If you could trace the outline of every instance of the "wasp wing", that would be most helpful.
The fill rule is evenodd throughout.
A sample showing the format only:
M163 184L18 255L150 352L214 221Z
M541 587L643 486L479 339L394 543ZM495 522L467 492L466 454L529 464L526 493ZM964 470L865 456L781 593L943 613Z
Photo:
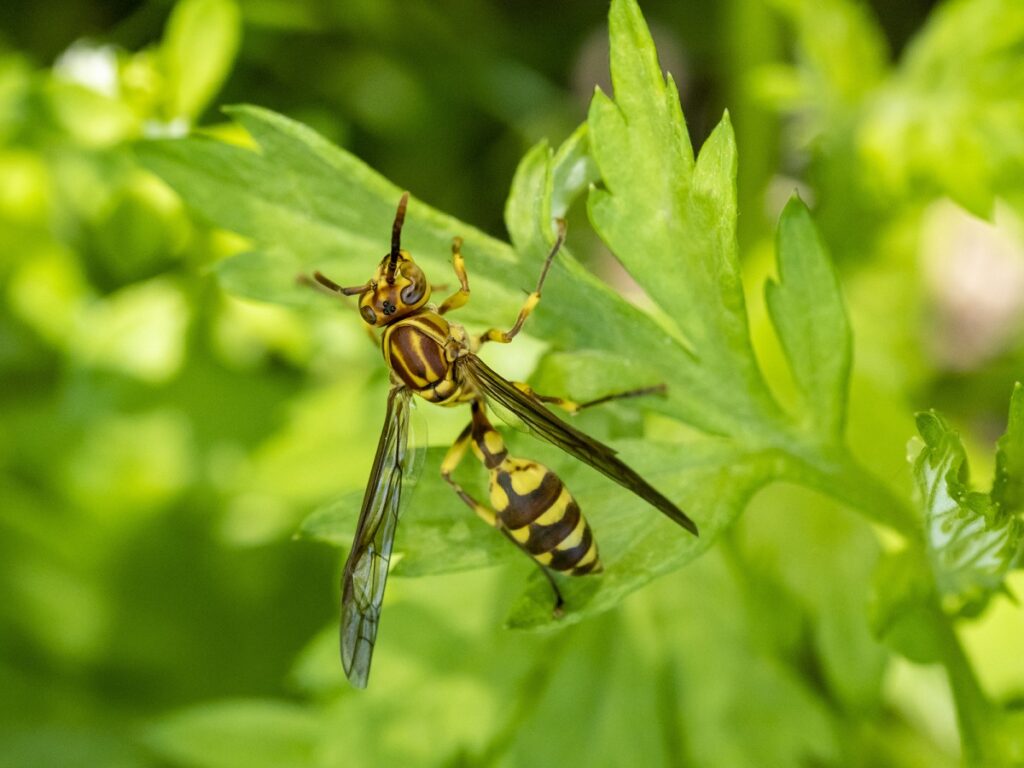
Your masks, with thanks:
M674 504L617 457L614 450L561 420L537 400L519 389L485 364L479 357L471 354L457 360L462 372L481 393L514 413L537 435L578 459L586 463L645 500L678 524L698 536L697 525Z
M388 571L388 566L399 515L403 476L409 468L411 457L407 447L411 393L407 388L395 386L389 392L385 419L364 497L353 543L344 568L342 581L341 624L340 642L342 663L347 676L355 687L366 688Z

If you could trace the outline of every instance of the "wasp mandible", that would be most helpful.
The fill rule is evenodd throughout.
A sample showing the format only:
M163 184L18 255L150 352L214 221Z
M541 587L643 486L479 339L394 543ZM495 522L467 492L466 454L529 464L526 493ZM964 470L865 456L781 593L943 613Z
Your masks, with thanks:
M564 240L564 222L559 222L559 236L547 257L534 291L527 298L511 328L505 331L493 328L476 337L444 316L468 302L470 291L460 238L453 239L452 262L460 287L439 305L431 304L431 284L409 253L401 248L401 235L409 194L402 194L392 228L391 247L368 282L356 287L343 287L316 271L315 282L333 293L358 297L359 314L369 327L381 329L380 345L391 375L385 419L360 512L353 544L342 574L341 657L348 679L357 687L366 687L399 511L402 480L409 458L407 443L410 400L413 394L441 406L470 405L472 418L442 461L441 474L461 499L488 524L496 528L538 564L554 590L558 612L563 600L550 570L578 576L602 570L594 534L573 497L554 471L536 462L511 456L499 432L490 424L485 411L490 400L516 414L533 433L608 476L697 536L697 526L688 516L617 457L614 451L553 415L545 402L572 412L609 400L660 391L662 387L633 390L582 403L537 394L525 383L508 381L485 364L476 353L485 342L511 343L539 301L548 271ZM469 447L489 472L489 506L473 498L451 476Z

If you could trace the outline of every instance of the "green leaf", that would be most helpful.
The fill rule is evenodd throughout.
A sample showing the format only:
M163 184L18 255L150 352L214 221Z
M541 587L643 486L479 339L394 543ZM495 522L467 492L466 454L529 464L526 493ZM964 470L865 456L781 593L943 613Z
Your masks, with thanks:
M505 538L489 527L458 499L436 470L447 449L434 448L426 451L425 471L414 484L404 489L401 518L394 545L393 572L396 576L422 576L483 567L516 558L517 552ZM304 536L347 548L352 541L364 492L360 490L348 493L316 510L303 523L299 532ZM460 483L477 498L487 498L479 473L475 473L476 481L470 476L459 478Z
M849 365L849 327L832 268L808 217L794 205L788 208L779 231L780 286L773 290L772 316L797 378L806 393L808 414L785 415L766 386L751 344L736 244L736 150L727 114L694 160L671 77L662 78L651 39L634 1L615 0L610 11L611 59L615 101L597 91L589 113L590 144L605 187L592 189L588 207L595 230L659 307L671 327L645 359L671 382L666 406L674 417L707 433L734 437L748 452L778 447L782 455L772 479L789 479L824 491L909 534L915 529L902 503L856 466L841 442Z
M829 698L842 704L847 711L868 711L881 704L886 654L865 623L865 608L880 551L877 534L838 504L792 484L777 484L760 492L725 545L736 580L745 588L751 623L759 628L759 645L780 647L781 657L806 659L810 654L820 675L817 684L828 691Z
M799 54L797 59L800 72L792 77L801 86L796 103L813 111L815 117L822 121L839 121L851 107L855 107L885 77L889 55L883 28L873 16L868 5L850 0L775 0L774 4L795 29ZM817 121L812 130L825 127Z
M732 129L727 116L712 133L695 165L674 83L662 79L652 41L634 2L614 2L609 16L615 103L600 91L595 94L588 117L593 151L605 188L594 188L589 198L590 219L599 235L683 337L686 351L673 375L680 388L693 393L685 419L704 430L719 433L743 432L745 422L776 418L776 408L762 379L751 347L735 242L736 213L735 190L736 155ZM722 379L733 381L735 387L721 388Z
M235 0L180 0L171 14L160 52L164 69L168 119L180 118L195 119L220 88L230 71L239 45L241 26L240 12Z
M402 190L307 127L265 109L245 106L227 109L254 139L257 150L236 146L202 136L139 143L134 150L142 163L166 180L201 218L253 240L253 249L220 263L218 271L225 288L248 298L298 305L308 304L314 293L294 282L297 275L317 268L343 284L362 283L386 250L394 209ZM526 266L519 263L516 253L507 245L414 199L410 200L402 242L430 276L449 280L451 239L461 236L474 298L458 313L462 321L491 325L501 318L515 319L525 291L532 287L547 247L542 245ZM621 352L634 347L634 339L649 334L656 325L574 262L567 253L559 258L547 287L555 301L544 301L531 319L528 331L541 337L552 333L559 342L570 347L596 346ZM578 156L564 152L556 175L585 185L589 177L569 171L581 167ZM607 316L611 334L592 321L595 316Z
M919 663L936 663L942 659L943 649L935 630L936 622L942 619L935 607L935 587L928 573L928 566L917 551L908 549L883 556L874 574L872 593L868 608L869 624L875 636L909 660Z
M767 305L807 410L808 419L818 433L841 444L845 418L851 358L851 333L835 270L815 229L808 210L800 200L794 196L783 211L779 225L777 243L779 282L769 281L766 285Z
M0 763L4 768L22 766L52 766L85 765L104 766L108 768L151 768L152 762L140 746L125 738L123 732L116 732L108 726L101 728L77 724L73 726L39 722L23 726L6 723L0 734Z
M771 454L746 456L734 442L718 438L701 438L678 444L654 443L648 440L620 440L615 443L628 463L671 497L694 498L702 528L702 538L683 537L672 524L651 508L631 503L632 496L591 469L575 463L559 467L559 474L573 493L594 530L606 571L599 577L560 580L568 611L559 623L568 625L605 610L654 578L675 569L697 556L735 519L753 493L771 477L775 459ZM414 486L406 489L400 526L396 535L394 575L411 577L451 572L504 562L528 563L528 559L497 532L482 522L462 503L435 471L445 451L433 448L427 452L423 474ZM351 542L362 497L360 490L348 494L314 512L302 525L301 534L344 547ZM537 574L509 617L509 625L522 628L546 625L552 621L552 596L548 582ZM512 452L555 467L562 454L552 447L539 444L530 436L514 432L506 436ZM482 471L468 462L460 470L459 481L476 498L487 499Z
M848 217L873 196L872 217L900 208L896 204L946 195L979 216L990 216L997 196L1019 195L1024 174L1024 110L1019 95L1024 87L1024 71L1019 65L1019 53L1024 40L1024 6L1014 0L952 0L938 5L921 30L910 39L896 67L890 66L884 31L870 13L869 4L847 0L776 0L776 4L796 29L797 65L791 70L777 67L761 73L761 90L782 93L783 108L797 112L804 142L816 144L821 167L812 170L820 190L834 189L842 209L834 215Z
M703 532L699 540L690 539L624 491L535 441L522 445L522 455L545 461L562 475L594 525L607 570L600 578L567 580L563 588L571 608L566 623L606 609L643 584L697 557L734 521L756 490L780 478L817 488L853 504L882 522L908 531L899 501L856 465L839 442L846 375L843 354L829 343L844 334L845 321L834 278L806 215L791 213L779 236L782 264L775 318L802 381L814 395L809 415L787 416L777 404L762 377L751 345L736 245L736 145L726 116L694 161L674 86L662 78L649 34L634 2L615 0L610 14L615 102L597 93L587 122L556 151L540 143L519 164L505 211L515 249L410 199L402 241L432 277L449 275L450 238L462 235L473 298L457 319L489 326L512 322L554 239L553 221L588 187L590 215L599 233L659 306L651 314L636 308L581 266L564 247L555 261L527 331L576 359L561 395L620 392L631 369L649 384L667 383L667 395L617 407L648 407L688 427L666 429L666 442L611 440L629 464L694 516ZM318 268L342 284L362 283L383 254L400 189L306 127L258 107L236 107L228 111L249 133L255 147L234 146L203 137L138 144L139 159L169 182L198 214L251 240L251 250L218 266L224 287L255 299L302 304L318 299L293 279ZM504 559L494 543L477 544L474 527L487 534L437 480L431 465L429 478L413 497L400 529L396 573L423 574ZM312 518L305 532L340 544L351 539L356 494ZM551 623L549 588L537 573L509 619L517 627ZM821 302L829 324L809 339L801 332ZM818 395L815 382L828 382L830 392ZM826 353L820 372L813 364Z
M924 442L913 460L913 470L922 504L928 553L938 592L949 610L978 611L1001 585L1006 574L1019 556L1024 526L1016 516L999 514L998 506L989 495L971 491L966 454L958 436L936 412L917 414L917 425Z
M868 149L888 162L881 169L896 183L925 185L949 196L977 215L990 216L996 194L1005 189L1021 190L1021 177L1024 170L1024 145L1020 139L1024 124L1024 108L1019 97L1024 85L1024 70L1019 65L1020 50L1024 43L1024 6L1014 0L976 0L942 3L904 53L898 76L885 90L870 114L862 139ZM894 104L907 105L896 114L890 110Z
M611 58L615 102L598 90L588 115L593 152L605 186L590 193L590 218L600 236L678 331L690 354L672 374L679 387L694 395L687 404L686 421L708 431L727 434L774 431L781 416L763 380L751 346L736 245L736 149L732 128L727 114L694 160L673 79L663 79L650 35L634 2L613 2L610 14Z
M629 594L658 576L676 569L700 555L730 526L756 491L771 479L779 458L772 452L747 452L733 440L713 437L699 437L676 443L660 443L649 440L615 442L623 459L671 498L685 498L701 529L700 539L681 535L679 528L647 506L633 504L631 493L608 483L587 467L572 464L559 470L594 529L606 570L594 578L562 578L559 583L569 609L559 622L566 625L611 608ZM508 620L510 626L524 628L551 624L551 590L539 573L532 577L530 587L513 607ZM556 453L532 450L538 460L552 463Z
M159 754L175 764L193 766L197 768L218 768L310 766L318 764L317 750L322 734L322 721L306 709L281 701L265 700L227 700L200 705L166 716L147 730L145 741Z
M1015 386L1011 397L1007 431L998 441L996 455L996 471L991 495L1000 512L1004 514L1015 514L1024 510L1024 387L1019 381Z
M726 559L713 552L686 570L686 579L676 586L666 579L650 590L653 600L659 600L641 631L646 630L646 654L638 653L639 659L667 659L653 670L663 690L680 696L669 724L682 739L689 765L720 767L749 765L798 766L813 764L845 764L839 753L835 713L819 689L802 678L790 661L764 643L758 615L742 610L749 602L745 589L750 577L725 564ZM634 622L643 606L626 615Z

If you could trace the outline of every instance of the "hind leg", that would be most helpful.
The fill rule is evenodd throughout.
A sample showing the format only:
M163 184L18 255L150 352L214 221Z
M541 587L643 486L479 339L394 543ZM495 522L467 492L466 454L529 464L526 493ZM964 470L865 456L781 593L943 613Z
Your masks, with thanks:
M463 502L490 526L496 528L520 550L520 544L502 524L495 512L471 496L453 479L452 474L461 462L472 440L472 423L462 431L449 450L442 462L441 469L442 476ZM557 618L563 614L564 600L562 594L549 570L534 557L530 557L547 579L555 598L553 613Z

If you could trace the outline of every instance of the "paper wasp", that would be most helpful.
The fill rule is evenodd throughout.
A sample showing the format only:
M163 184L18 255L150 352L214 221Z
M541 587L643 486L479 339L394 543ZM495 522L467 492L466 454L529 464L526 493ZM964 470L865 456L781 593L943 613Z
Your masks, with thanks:
M543 403L550 403L572 412L607 400L661 390L655 387L612 395L584 404L536 394L527 384L508 381L488 367L476 354L482 343L512 341L538 303L548 270L564 239L564 222L542 269L536 288L525 301L513 326L507 332L493 328L476 337L444 316L468 302L470 290L459 238L453 239L453 266L460 288L438 305L430 304L431 288L422 270L399 244L409 193L401 197L393 224L391 246L368 283L344 288L316 271L315 283L339 295L357 296L360 314L369 327L381 329L380 345L391 374L385 420L363 500L354 540L342 576L341 656L345 672L355 687L366 687L400 506L402 478L410 458L407 449L409 410L412 394L442 406L471 405L472 419L453 444L441 466L442 475L458 495L477 514L535 560L550 581L559 611L563 601L549 569L573 575L599 572L601 565L594 537L575 500L553 471L535 462L510 456L500 435L487 420L486 407L490 400L516 414L534 434L607 475L695 535L698 527L686 514L615 456L615 451L557 418ZM490 473L490 508L467 494L451 476L469 447Z

